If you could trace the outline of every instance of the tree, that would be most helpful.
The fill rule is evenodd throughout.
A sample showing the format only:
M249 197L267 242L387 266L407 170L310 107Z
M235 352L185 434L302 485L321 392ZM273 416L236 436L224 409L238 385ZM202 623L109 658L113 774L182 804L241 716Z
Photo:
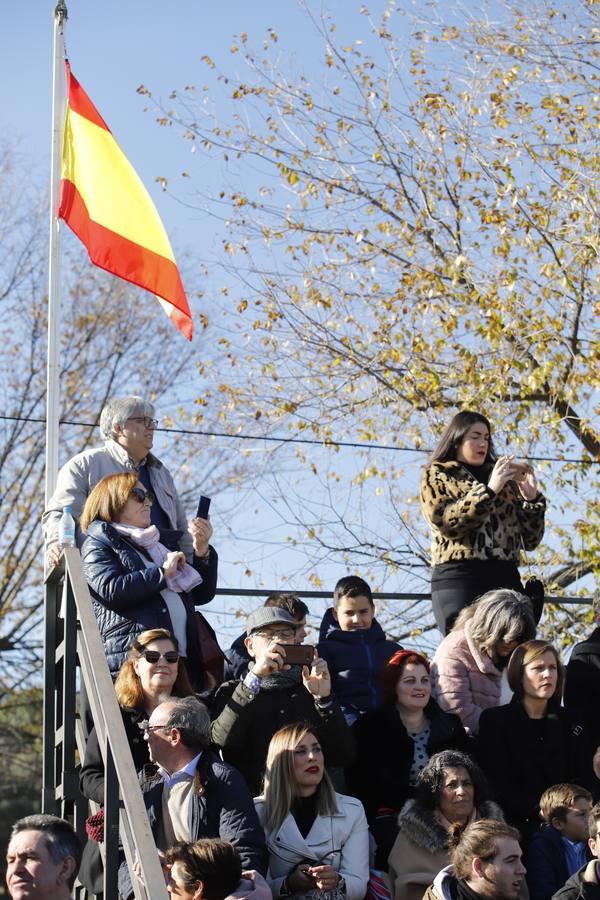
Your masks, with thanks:
M335 445L346 438L398 447L429 447L452 412L464 406L488 412L502 443L520 455L556 459L540 465L551 501L549 537L536 558L557 590L575 583L598 565L598 510L594 502L600 439L593 425L599 356L591 338L594 303L598 296L598 11L595 3L569 0L556 9L545 3L503 0L473 14L442 2L427 5L427 20L409 3L389 2L378 19L363 5L355 22L348 11L342 29L357 28L352 39L342 36L329 14L318 17L306 3L320 51L320 67L310 75L291 72L290 58L272 29L256 51L245 32L236 37L230 51L245 73L232 75L222 62L203 56L211 82L200 91L189 85L162 106L143 85L139 90L158 110L158 124L176 126L200 153L219 157L228 183L212 198L214 214L226 219L223 269L239 277L235 309L230 312L222 341L237 360L238 379L217 385L219 395L256 434L289 432ZM314 546L348 560L369 559L379 572L425 566L427 557L422 526L406 499L415 494L418 472L407 483L391 452L365 455L352 487L344 474L305 458L319 484L304 484L305 507L291 514ZM363 507L352 491L384 494L388 505L378 505L375 526L354 513ZM332 494L342 480L349 516ZM398 522L407 538L397 549Z

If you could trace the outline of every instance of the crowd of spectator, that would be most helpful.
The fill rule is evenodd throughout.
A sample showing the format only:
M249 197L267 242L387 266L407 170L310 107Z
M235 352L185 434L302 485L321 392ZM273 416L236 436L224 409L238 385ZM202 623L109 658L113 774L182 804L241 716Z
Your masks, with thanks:
M223 654L198 607L211 601L217 585L218 561L210 518L186 518L171 475L151 451L155 426L154 407L140 397L111 400L100 417L105 447L77 455L60 471L58 487L43 517L49 566L58 562L57 525L64 507L70 507L77 521L82 560L149 820L171 896L206 899L289 897L298 900L382 900L466 900L511 898L600 900L597 845L600 806L600 731L596 699L600 694L600 640L596 631L574 652L566 673L556 647L535 637L544 599L521 583L518 568L521 550L534 548L543 536L545 502L531 465L495 453L489 421L479 413L461 412L451 420L421 480L422 509L432 531L432 600L442 639L431 661L414 646L401 646L381 628L369 583L357 575L344 575L335 585L314 646L306 646L309 607L293 592L274 595L247 617L245 630ZM81 862L81 846L68 824L48 816L31 816L15 824L8 852L8 886L12 897L68 897ZM81 767L80 792L98 805L104 800L104 763L93 727ZM101 861L94 839L85 845L79 878L91 893L101 892ZM119 896L130 898L140 871L121 860Z

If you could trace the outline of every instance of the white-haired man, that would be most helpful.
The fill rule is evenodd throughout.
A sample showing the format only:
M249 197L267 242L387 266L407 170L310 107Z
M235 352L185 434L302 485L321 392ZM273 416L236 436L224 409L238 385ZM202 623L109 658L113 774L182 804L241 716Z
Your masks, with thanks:
M101 412L100 429L105 442L103 447L86 450L71 458L60 470L55 491L42 518L49 567L55 565L59 560L58 534L60 519L65 507L70 506L75 522L79 520L85 501L93 487L105 476L118 472L137 471L140 482L154 495L150 521L160 529L182 531L178 547L191 559L193 542L196 555L216 565L216 555L209 545L212 529L209 521L196 518L189 524L194 530L193 536L188 530L188 521L172 477L165 465L151 453L157 421L153 404L138 395L110 399ZM82 539L78 531L77 543L81 545Z

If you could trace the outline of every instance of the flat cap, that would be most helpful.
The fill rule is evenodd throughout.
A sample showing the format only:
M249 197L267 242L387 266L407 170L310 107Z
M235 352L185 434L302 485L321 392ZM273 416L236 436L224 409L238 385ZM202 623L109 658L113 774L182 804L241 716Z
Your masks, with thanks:
M263 628L276 624L284 624L296 630L298 626L297 622L287 610L274 607L261 607L248 615L246 633L248 635Z

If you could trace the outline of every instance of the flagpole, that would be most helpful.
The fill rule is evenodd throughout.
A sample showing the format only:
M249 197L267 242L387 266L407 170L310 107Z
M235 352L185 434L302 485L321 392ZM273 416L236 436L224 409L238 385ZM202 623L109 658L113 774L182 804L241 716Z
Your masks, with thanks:
M54 13L54 42L53 67L51 169L48 292L47 400L46 407L46 443L45 498L47 505L55 489L58 471L58 432L60 405L60 231L58 215L60 188L61 164L65 109L65 66L64 27L67 17L67 8L64 0L58 0Z

